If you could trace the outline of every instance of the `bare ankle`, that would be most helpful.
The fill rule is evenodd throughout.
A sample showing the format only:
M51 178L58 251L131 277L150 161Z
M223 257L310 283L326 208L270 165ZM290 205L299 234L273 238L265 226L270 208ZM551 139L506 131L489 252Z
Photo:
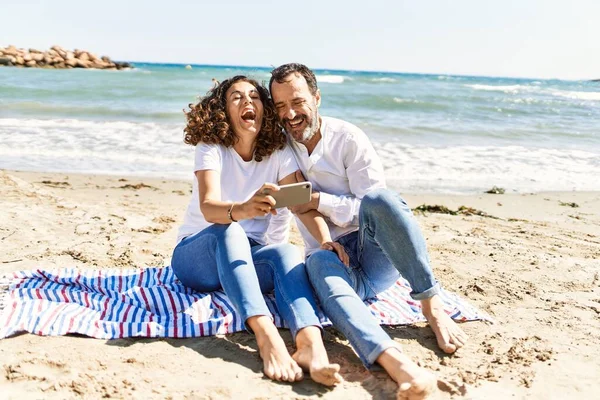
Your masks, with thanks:
M315 326L310 326L300 329L296 335L295 340L296 346L298 350L306 348L316 347L324 347L321 329Z

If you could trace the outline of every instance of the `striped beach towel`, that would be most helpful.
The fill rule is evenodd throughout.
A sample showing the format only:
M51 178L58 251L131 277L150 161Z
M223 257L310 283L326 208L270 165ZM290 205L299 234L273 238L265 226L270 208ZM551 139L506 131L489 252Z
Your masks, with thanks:
M119 269L85 269L65 268L53 270L37 270L16 272L0 280L0 339L22 332L53 336L71 334L80 334L101 339L111 339L129 337L166 337L179 338L205 336L231 333L244 330L243 322L224 292L199 293L185 287L177 280L170 266L159 268ZM381 324L390 325L410 324L424 320L419 305L409 295L411 288L405 280L399 279L393 287L366 302L373 315ZM455 320L462 321L483 319L490 320L487 316L454 294L443 290L441 295L446 307L446 312ZM264 295L277 327L286 327L278 313L273 295ZM322 321L325 326L331 323L323 316Z

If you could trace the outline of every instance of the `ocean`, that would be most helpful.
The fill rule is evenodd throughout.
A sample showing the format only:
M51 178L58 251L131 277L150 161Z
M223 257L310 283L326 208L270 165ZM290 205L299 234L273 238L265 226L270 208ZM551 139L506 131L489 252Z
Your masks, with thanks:
M508 194L547 191L600 191L600 83L595 82L328 70L315 70L322 95L321 114L349 121L362 128L371 139L383 162L389 187L403 193L480 193L495 186L504 188ZM193 147L183 144L184 110L212 87L212 79L221 80L241 73L268 84L270 68L193 65L191 70L182 65L135 63L136 68L128 71L21 69L0 67L0 169L159 177L192 180Z

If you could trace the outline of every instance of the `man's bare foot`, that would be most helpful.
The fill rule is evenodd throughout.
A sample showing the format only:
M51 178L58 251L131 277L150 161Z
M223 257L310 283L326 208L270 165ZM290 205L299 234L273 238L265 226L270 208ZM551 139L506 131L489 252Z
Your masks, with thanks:
M269 317L262 316L248 318L247 322L255 333L260 355L263 360L263 370L266 376L274 380L291 382L303 380L303 374L302 370L294 359L290 355L277 329L273 324Z
M397 348L389 348L378 357L377 361L397 383L399 387L397 394L397 400L422 400L431 399L433 394L437 391L437 380L434 375L429 372L412 361Z
M437 339L438 345L445 353L453 353L467 342L468 337L448 315L444 310L442 300L437 294L431 298L427 299L421 301L422 311Z
M317 382L327 386L334 386L344 381L339 372L340 368L339 364L334 364L330 363L322 340L320 328L312 326L301 329L296 336L297 351L292 356L295 361L304 369L309 372L312 379Z

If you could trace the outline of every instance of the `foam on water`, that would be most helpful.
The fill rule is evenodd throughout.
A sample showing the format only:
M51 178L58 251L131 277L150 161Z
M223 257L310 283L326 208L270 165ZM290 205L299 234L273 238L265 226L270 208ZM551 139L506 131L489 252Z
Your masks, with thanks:
M429 192L464 193L481 192L495 186L503 187L509 192L568 191L600 191L600 179L593 178L600 176L600 154L578 150L534 149L517 146L494 147L478 146L452 146L440 148L404 145L399 143L376 143L375 146L383 161L389 186L397 190L407 192Z
M473 84L469 84L464 86L477 90L488 91L497 91L499 92L515 94L523 92L529 92L539 90L539 88L534 86L524 85L495 85Z
M348 77L337 75L316 75L317 82L320 83L326 83L339 84L344 82Z
M583 100L600 101L600 92L585 92L571 91L551 90L550 92L552 95L566 98L571 99L579 100Z

